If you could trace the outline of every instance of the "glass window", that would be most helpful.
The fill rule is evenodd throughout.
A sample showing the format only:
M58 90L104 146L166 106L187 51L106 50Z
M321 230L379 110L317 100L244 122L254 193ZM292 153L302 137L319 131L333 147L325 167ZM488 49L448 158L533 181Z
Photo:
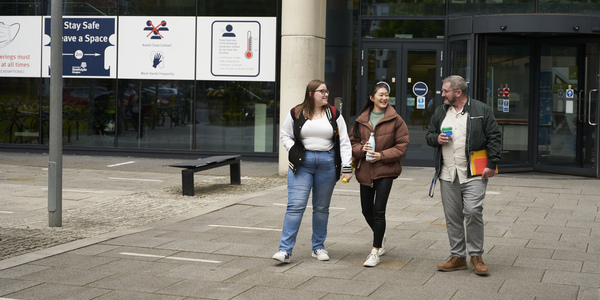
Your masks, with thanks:
M402 39L425 38L444 39L444 20L364 20L362 23L362 34L363 38L393 38Z
M115 89L116 81L105 79L71 78L63 78L63 144L68 145L88 147L90 146L99 147L114 147L114 136L116 120L115 107L116 94ZM50 108L49 89L49 78L44 80L44 89L41 112L43 116L48 117ZM44 126L43 131L45 137L48 137L48 129Z
M43 121L40 111L40 104L41 82L40 78L19 78L3 77L0 81L0 143L14 143L37 144L42 143L41 128Z
M563 14L568 13L593 14L598 14L598 9L600 4L600 0L540 0L538 12L541 13L559 13Z
M26 1L10 0L3 0L0 4L0 8L1 14L5 16L22 15L41 15L43 10L42 7L43 4L41 0Z
M521 43L510 43L506 41L490 41L487 46L486 98L488 104L493 108L495 117L502 131L502 163L507 164L521 164L528 163L530 100L530 65L531 47L527 42Z
M449 7L449 16L470 15L503 14L522 13L535 13L535 0L487 0L483 1L477 0L450 0Z
M118 136L118 147L131 148L178 149L191 149L192 125L193 110L192 105L194 81L144 80L119 80L119 91L116 97L117 101L116 116L114 123L114 131Z
M371 16L445 16L445 0L371 0L369 1L362 1L362 10L361 8L362 15Z
M448 75L459 75L463 77L467 82L471 82L471 77L472 55L470 55L471 44L471 40L470 39L466 40L451 41L449 44L450 58L450 71Z
M212 82L198 82L196 105L196 150L207 151L260 152L274 152L273 142L278 133L273 132L278 122L279 112L275 102L275 84L271 82L246 82L216 81Z
M167 1L163 0L119 0L120 10L119 14L123 16L194 16L196 9L196 0L171 0Z
M198 8L198 16L243 16L266 17L272 17L277 16L278 4L279 0L246 0L242 1L236 0L208 0L206 1L199 1Z
M542 164L553 164L563 166L576 163L577 159L576 155L577 138L578 124L577 106L575 101L579 95L571 95L570 99L566 94L568 89L579 90L579 73L580 52L579 45L569 46L542 45L540 49L540 95L538 136L539 140L537 160Z
M63 1L62 8L63 6L63 16L117 16L117 9L118 5L117 0L94 0L92 1ZM49 0L44 2L44 15L51 15L51 0Z

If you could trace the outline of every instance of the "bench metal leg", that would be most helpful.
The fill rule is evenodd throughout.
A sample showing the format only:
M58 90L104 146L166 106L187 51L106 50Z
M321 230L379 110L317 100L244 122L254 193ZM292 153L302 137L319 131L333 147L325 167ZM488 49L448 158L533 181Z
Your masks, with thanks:
M185 196L194 196L194 173L192 170L186 169L182 171L182 194Z
M239 159L237 162L230 165L230 180L231 184L241 185L241 165Z

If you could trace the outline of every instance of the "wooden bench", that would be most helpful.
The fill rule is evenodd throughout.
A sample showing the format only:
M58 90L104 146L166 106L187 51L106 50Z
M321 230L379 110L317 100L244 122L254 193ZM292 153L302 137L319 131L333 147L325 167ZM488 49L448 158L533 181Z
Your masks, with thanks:
M241 170L240 155L234 155L232 156L214 156L201 159L183 162L169 165L171 167L185 168L182 171L182 194L185 196L194 196L194 173L197 172L223 166L230 165L230 178L231 184L241 185Z

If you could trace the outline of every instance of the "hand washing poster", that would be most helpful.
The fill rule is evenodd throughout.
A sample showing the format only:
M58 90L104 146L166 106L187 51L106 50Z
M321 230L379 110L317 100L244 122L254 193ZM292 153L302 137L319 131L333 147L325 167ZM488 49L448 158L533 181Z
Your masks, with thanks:
M116 17L63 17L63 58L63 76L69 78L77 77L98 78L116 78ZM50 77L51 43L51 19L47 16L44 20L43 37L42 76L46 77Z
M119 59L119 66L118 77L130 79L165 79L194 80L195 52L195 17L159 17L153 16L151 17L119 17L119 45L118 49Z
M199 17L197 27L198 36L197 41L197 80L275 81L276 35L276 18L268 17Z
M41 71L41 24L42 20L41 16L0 16L0 77L40 77Z

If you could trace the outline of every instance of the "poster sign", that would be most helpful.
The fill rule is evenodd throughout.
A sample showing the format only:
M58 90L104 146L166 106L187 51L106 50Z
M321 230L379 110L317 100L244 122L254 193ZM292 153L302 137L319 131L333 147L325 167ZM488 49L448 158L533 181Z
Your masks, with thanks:
M162 79L185 80L194 80L195 52L195 17L156 17L119 17L119 72L119 78L134 79Z
M41 37L41 28L42 16L0 16L0 77L41 77L41 39L32 37Z
M428 92L428 87L426 83L419 81L413 85L413 94L418 97L424 97Z
M68 77L107 78L116 78L116 17L95 17L63 17L63 76ZM45 77L50 77L51 27L51 18L45 17L44 22L43 60L42 63L43 69L41 74Z
M228 80L251 81L275 81L275 72L276 18L270 17L198 17L197 60L197 80Z
M417 97L417 109L425 109L425 97Z
M574 99L574 90L570 88L566 90L566 98L572 99L573 97Z

